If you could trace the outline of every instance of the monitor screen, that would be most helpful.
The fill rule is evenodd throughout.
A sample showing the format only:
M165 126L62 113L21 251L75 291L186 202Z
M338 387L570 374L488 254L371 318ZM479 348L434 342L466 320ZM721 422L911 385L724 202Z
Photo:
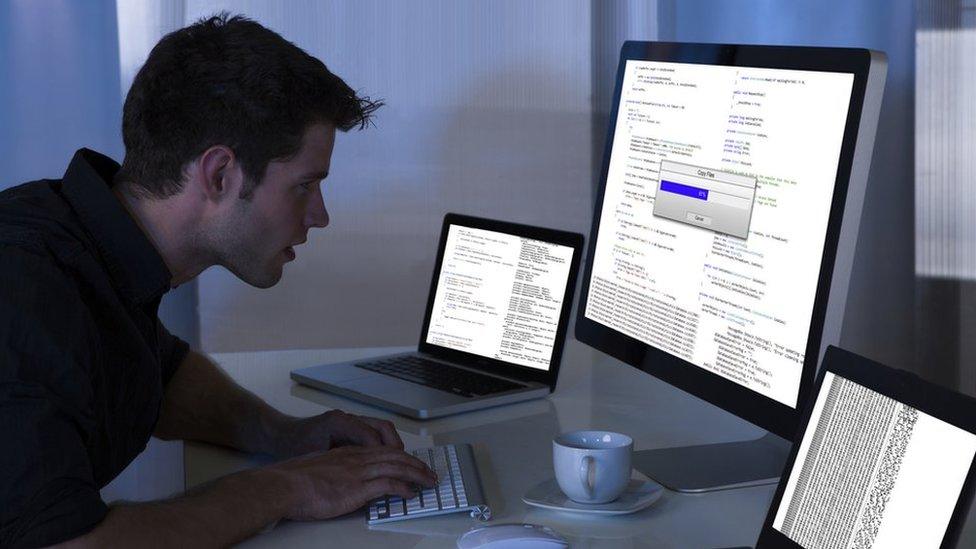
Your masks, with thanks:
M851 72L800 70L626 59L624 63L598 226L594 226L594 244L583 317L685 361L687 367L705 370L791 408L796 408L815 303L855 75Z
M809 549L840 547L871 548L901 547L936 548L941 546L976 453L976 435L827 370L778 507L775 511L772 527L800 546Z
M540 370L549 370L574 256L573 247L500 232L452 224L448 228L440 270L436 275L436 287L428 328L422 339L427 343Z

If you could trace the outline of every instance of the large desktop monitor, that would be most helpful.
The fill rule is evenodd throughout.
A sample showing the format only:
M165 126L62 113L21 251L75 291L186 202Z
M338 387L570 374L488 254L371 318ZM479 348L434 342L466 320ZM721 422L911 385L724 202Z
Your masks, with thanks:
M838 342L886 71L884 54L862 49L628 42L622 48L576 326L578 340L743 418L775 435L753 442L645 452L635 458L635 466L673 489L694 491L776 481L798 421L798 407L809 392L824 348Z

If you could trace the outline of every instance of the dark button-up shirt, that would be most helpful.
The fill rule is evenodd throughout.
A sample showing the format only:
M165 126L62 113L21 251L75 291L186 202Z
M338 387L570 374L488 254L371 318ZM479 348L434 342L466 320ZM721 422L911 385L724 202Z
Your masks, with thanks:
M0 191L0 547L39 546L68 540L90 531L108 511L98 492L144 449L157 421L164 388L189 350L187 344L169 333L158 319L157 310L161 296L169 289L171 274L159 254L111 190L111 183L119 165L103 155L84 149L76 153L62 180L41 180Z

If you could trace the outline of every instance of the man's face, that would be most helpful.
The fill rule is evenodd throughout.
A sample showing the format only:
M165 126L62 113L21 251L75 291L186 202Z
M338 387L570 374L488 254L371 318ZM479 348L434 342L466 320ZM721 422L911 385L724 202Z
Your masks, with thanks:
M284 264L296 258L294 247L306 241L310 227L326 227L329 221L321 190L321 182L328 174L335 138L335 127L328 125L317 124L309 127L304 136L301 150L293 157L284 161L272 161L268 166L263 180L256 186L248 199L237 199L230 214L221 222L216 234L217 242L215 248L218 262L248 284L260 288L270 288L280 280Z

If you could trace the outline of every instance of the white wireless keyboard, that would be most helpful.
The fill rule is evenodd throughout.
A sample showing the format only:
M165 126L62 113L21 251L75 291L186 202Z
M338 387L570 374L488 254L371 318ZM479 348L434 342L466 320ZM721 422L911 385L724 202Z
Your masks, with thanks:
M485 501L477 468L474 460L471 446L466 444L433 447L415 450L410 453L425 462L438 475L438 487L425 489L416 496L406 500L397 496L388 496L372 501L367 509L367 523L371 525L415 518L461 512L469 512L471 516L484 520L491 519L491 511Z

